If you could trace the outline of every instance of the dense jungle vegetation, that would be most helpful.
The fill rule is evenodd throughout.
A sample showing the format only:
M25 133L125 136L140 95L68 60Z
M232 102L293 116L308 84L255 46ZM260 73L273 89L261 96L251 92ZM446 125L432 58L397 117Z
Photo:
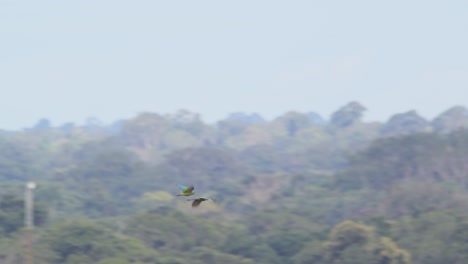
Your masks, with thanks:
M0 264L24 263L25 244L23 197L25 182L32 180L39 184L35 192L35 226L33 240L34 264L115 264L144 263L171 264L184 263L331 264L455 264L468 263L468 130L468 110L460 105L450 108L432 120L427 120L414 111L394 115L385 123L361 121L366 108L357 102L350 102L325 119L315 113L289 112L273 120L265 120L257 114L234 113L215 124L205 124L197 114L182 110L174 114L141 113L133 118L105 125L93 119L80 126L70 123L53 127L46 118L24 131L4 131L0 133ZM179 192L176 184L195 185L195 193L216 198L216 202L207 201L197 208L192 208L186 198L174 196Z

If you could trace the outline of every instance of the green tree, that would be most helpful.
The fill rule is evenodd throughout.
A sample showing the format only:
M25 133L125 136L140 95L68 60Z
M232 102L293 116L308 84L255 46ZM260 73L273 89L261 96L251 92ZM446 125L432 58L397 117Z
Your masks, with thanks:
M325 249L321 241L317 240L312 240L304 246L304 247L294 258L296 264L322 263L323 260L325 256Z
M149 247L162 251L173 250L188 250L193 247L197 246L206 247L215 247L222 244L223 240L222 232L215 227L213 223L207 222L206 220L188 216L171 208L160 208L152 212L139 214L135 216L131 217L124 232L128 235L137 238L145 243Z
M158 255L138 241L130 238L124 238L118 237L103 227L87 221L73 221L69 222L64 222L50 227L39 243L45 243L53 254L50 256L57 256L47 260L51 263L65 263L69 264L76 263L93 263L110 258L116 258L132 262L151 263L156 262Z
M305 243L309 238L307 233L293 232L289 232L283 231L272 235L267 238L267 243L271 248L275 250L276 254L282 257L288 258L293 256L299 252L303 248Z
M324 263L357 264L411 264L410 255L406 250L398 248L394 242L390 239L385 237L380 238L376 237L372 227L357 223L347 220L335 227L330 233L328 241L324 244L325 250Z
M342 252L347 248L351 246L363 246L369 243L373 238L373 230L371 227L361 224L360 224L347 220L335 227L329 235L329 239L326 244L328 254L328 258L332 260L339 257Z
M42 176L42 173L38 165L43 160L43 156L36 156L36 152L25 143L23 143L20 139L5 136L0 133L0 180L5 181L27 181L31 175Z
M279 117L275 120L272 122L276 123L280 123L286 131L286 134L290 137L295 137L299 130L306 128L312 125L310 118L306 114L295 112L287 112L287 113Z
M142 113L134 118L126 121L123 126L121 132L120 137L124 144L128 146L140 148L164 148L164 143L163 138L164 136L170 128L170 123L167 119L160 115L155 113Z
M468 109L463 106L455 106L442 113L438 116L432 121L432 125L435 131L445 133L451 132L459 129L468 127Z
M386 264L407 264L411 263L411 256L409 252L405 250L399 248L390 238L386 237L382 237L379 242L375 250L377 260L381 263Z
M14 195L10 194L6 194L1 198L0 203L0 228L2 228L4 234L9 234L14 232L24 227L24 200ZM46 222L48 214L46 206L42 203L35 203L34 208L34 224L37 226L42 226Z
M249 264L254 262L248 259L243 258L239 256L223 253L213 249L202 247L194 247L189 253L190 262L192 262L194 259L201 264L216 264L220 263L227 264L243 264L241 263Z
M331 125L340 128L344 128L352 125L360 121L364 111L367 109L359 103L354 101L347 104L332 114L330 122Z
M105 143L97 146L91 146L87 144L77 153L79 160L74 167L68 170L58 173L55 177L64 180L68 189L77 190L76 195L79 197L80 203L78 210L83 211L90 216L111 216L132 211L132 198L140 197L145 191L149 191L157 185L154 181L146 165L142 162L132 153L118 146L113 145L109 143Z
M98 262L97 264L131 264L126 259L120 258L105 258Z
M419 115L415 110L404 113L395 115L391 117L389 121L382 127L382 133L387 136L394 136L404 134L410 134L424 132L430 132L431 128L429 122L425 119Z

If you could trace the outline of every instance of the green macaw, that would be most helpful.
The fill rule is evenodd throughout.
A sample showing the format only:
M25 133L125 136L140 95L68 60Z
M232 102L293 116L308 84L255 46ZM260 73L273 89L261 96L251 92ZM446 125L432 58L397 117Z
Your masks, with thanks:
M203 202L209 200L215 201L214 199L206 197L199 197L195 199L187 199L187 201L193 201L192 203L192 207L197 207Z
M183 185L178 184L177 186L181 189L182 193L177 195L178 196L190 196L196 194L192 191L194 190L194 186L192 185L187 187Z

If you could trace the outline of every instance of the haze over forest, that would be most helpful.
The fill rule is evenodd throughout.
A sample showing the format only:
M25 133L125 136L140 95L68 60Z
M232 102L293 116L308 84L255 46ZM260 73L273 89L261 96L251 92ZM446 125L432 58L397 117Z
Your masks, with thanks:
M453 106L432 120L426 120L413 111L395 114L385 123L361 121L367 108L355 100L337 109L327 120L314 113L287 112L271 121L254 114L236 113L214 124L204 124L197 114L182 110L169 115L148 112L107 125L89 121L84 127L67 124L54 127L45 119L22 131L0 132L0 263L25 263L26 231L23 227L23 201L24 183L33 180L39 184L35 192L35 227L32 241L34 263L76 264L81 263L113 264L146 263L286 263L299 264L314 263L409 264L464 263L468 258L468 207L465 202L468 197L467 165L468 161L468 110L462 106ZM195 209L185 197L178 197L177 184L195 185L195 197L207 196L216 200L204 202Z
M118 1L0 0L0 264L393 264L468 264L468 43L468 1L372 1L269 1ZM34 180L34 210L29 210L25 184ZM194 196L180 196L179 184L194 185ZM195 208L187 198L210 197ZM25 212L32 212L35 220L27 222ZM34 224L34 228L25 228L25 222Z

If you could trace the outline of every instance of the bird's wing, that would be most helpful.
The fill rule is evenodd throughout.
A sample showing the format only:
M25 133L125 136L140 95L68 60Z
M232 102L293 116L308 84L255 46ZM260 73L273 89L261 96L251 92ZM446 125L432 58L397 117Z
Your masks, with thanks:
M192 185L188 187L187 186L185 190L182 191L185 193L190 193L194 190L194 186Z
M216 200L214 198L205 196L202 196L198 198L204 200L202 201L210 200L214 202L216 202Z
M176 185L184 192L186 191L187 187L183 185L179 184Z
M201 204L202 200L200 199L194 199L192 205L192 207L197 207Z

